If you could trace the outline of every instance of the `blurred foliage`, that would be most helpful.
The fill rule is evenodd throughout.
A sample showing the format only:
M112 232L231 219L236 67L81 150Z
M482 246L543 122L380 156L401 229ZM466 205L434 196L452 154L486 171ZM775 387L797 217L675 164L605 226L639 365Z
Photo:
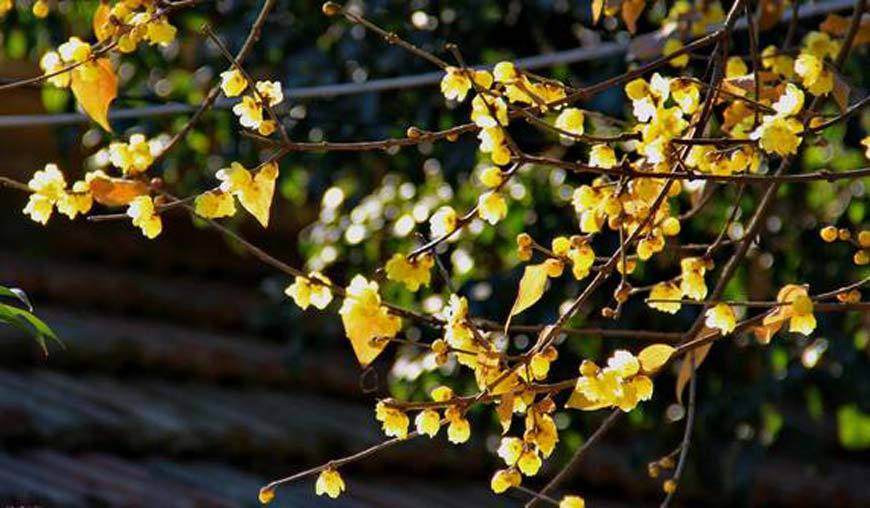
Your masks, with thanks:
M771 446L817 465L870 447L870 334L866 315L819 314L820 326L813 338L784 334L765 348L742 336L716 346L702 369L695 461L703 483L737 499L745 494L751 481L749 464L758 463L763 449ZM416 246L430 214L449 200L459 211L471 208L477 197L472 182L480 166L474 138L427 145L386 153L296 153L284 159L278 188L286 203L279 209L283 243L295 241L285 233L301 229L299 249L312 268L323 269L336 281L347 281L356 272L372 273L392 253ZM629 37L614 23L603 23L612 30L589 30L589 3L563 0L505 1L372 0L363 3L367 17L442 56L445 42L457 42L467 62L488 63ZM870 275L870 269L854 267L848 245L822 243L817 230L829 222L853 230L867 224L869 179L783 186L777 205L766 221L759 243L727 289L726 297L767 299L786 282L799 281L820 292ZM290 88L378 79L433 71L428 64L358 28L321 14L319 1L281 0L247 66L255 77L277 79ZM526 168L508 189L514 199L508 217L494 228L473 223L472 234L450 245L440 258L458 277L450 283L470 299L472 314L504 319L514 297L520 273L513 238L524 230L544 244L556 233L577 228L570 202L571 189L589 180L552 169ZM198 103L226 65L214 46L205 43L199 27L208 22L233 50L239 49L256 12L254 1L221 0L172 18L181 28L180 42L161 50L149 48L121 58L122 93L114 109L166 102ZM282 109L293 140L359 141L402 136L409 125L433 131L466 122L466 106L448 109L434 86L415 89L291 101ZM238 136L233 116L226 110L212 113L162 165L163 177L186 194L213 181L213 172L236 159L250 166L263 155L254 141ZM22 8L2 20L3 59L36 61L42 52L73 34L89 36L89 16L97 0L66 1L46 20L36 20ZM840 171L866 165L858 146L870 123L866 112L826 131L823 142L805 148L801 168ZM400 398L420 398L445 377L418 349L400 348L389 387ZM623 309L621 326L677 332L690 327L698 310L686 307L673 317L651 312L639 301ZM635 347L637 342L570 338L553 369L554 380L576 375L577 357L597 357L613 347ZM550 68L550 74L577 86L622 73L628 65L621 57ZM686 238L712 240L727 216L736 193L722 186L715 202L683 228ZM630 425L643 430L681 418L666 381L659 385L655 399L630 415ZM646 460L671 448L683 429L679 423L658 434L636 432L632 465L642 472ZM552 322L562 301L576 294L581 285L568 280L560 283L517 322ZM185 116L115 121L116 133L177 131L187 120ZM557 139L522 126L515 134L530 151L556 150L585 160L585 148L560 146ZM573 412L557 414L558 426L580 431L564 434L566 456L578 446L596 418ZM638 267L633 279L647 284L676 274L676 256L664 255ZM614 87L582 106L618 118L628 117L623 92ZM867 46L849 62L845 72L856 91L868 88ZM65 91L44 89L41 96L48 112L69 111L73 106ZM438 309L450 289L442 280L420 294L426 310ZM641 17L638 33L652 30L665 10L659 1ZM107 134L93 129L83 136L82 152L92 153L107 142ZM332 322L335 333L301 338L308 348L346 340ZM600 324L600 296L571 325ZM403 305L413 304L410 294L389 283L384 298ZM77 149L76 127L56 129L62 148ZM737 223L756 207L759 194L748 188ZM783 40L784 25L762 34L761 47ZM287 302L276 320L299 319L300 313ZM748 37L733 40L732 54L748 54ZM533 337L518 335L512 345L523 348ZM407 333L410 338L430 332L412 327ZM611 236L607 250L612 251L619 241ZM801 34L817 22L800 24ZM673 203L685 212L690 203ZM593 132L608 129L602 122Z

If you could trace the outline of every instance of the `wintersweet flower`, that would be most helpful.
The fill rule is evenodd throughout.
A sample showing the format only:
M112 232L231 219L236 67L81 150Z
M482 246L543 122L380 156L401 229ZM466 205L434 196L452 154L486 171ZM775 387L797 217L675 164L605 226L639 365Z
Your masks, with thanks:
M318 496L327 495L333 499L337 498L346 488L344 481L336 469L326 468L319 474L315 487L315 491Z

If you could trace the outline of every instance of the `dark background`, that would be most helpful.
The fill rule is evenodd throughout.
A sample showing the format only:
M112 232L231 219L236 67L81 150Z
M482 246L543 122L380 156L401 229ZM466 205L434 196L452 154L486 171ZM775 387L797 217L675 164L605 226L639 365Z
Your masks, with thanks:
M420 363L419 350L391 348L375 365L376 375L362 379L334 311L302 313L281 294L288 280L179 212L165 214L163 235L149 242L127 223L72 223L56 215L45 229L20 214L27 196L0 189L0 284L23 288L67 346L44 358L36 346L6 329L0 330L0 501L43 506L256 506L256 491L265 481L316 465L382 440L372 408L377 396L420 397L449 376L426 371L411 381L400 378ZM867 506L870 502L868 451L870 443L869 317L830 313L819 317L819 330L810 338L783 333L765 348L742 336L717 344L701 371L695 439L679 503L685 506ZM324 269L335 282L346 283L354 273L370 273L395 251L408 251L416 239L391 235L392 219L424 200L434 208L449 201L461 210L474 203L476 190L468 181L478 158L474 138L388 153L292 154L284 160L268 233L242 214L228 222L248 239L297 267L334 249L339 260ZM447 41L459 44L467 61L486 63L626 39L623 29L592 31L587 1L365 2L368 18L437 53ZM866 180L785 187L758 244L728 290L729 298L770 299L784 282L807 282L815 292L829 290L869 274L852 266L849 246L822 243L816 231L827 222L854 229L867 224ZM462 448L448 444L445 437L402 445L342 470L349 490L334 506L499 506L522 498L489 494L488 477L499 465L492 452L497 429L488 410L473 413L473 439ZM252 74L296 87L371 80L433 71L429 65L344 22L324 17L316 1L280 1L249 61ZM475 262L454 280L476 315L504 319L520 273L513 237L524 230L543 241L576 228L574 214L557 192L562 180L574 188L585 180L542 171L519 176L522 192L504 223L451 247L443 257L448 266L463 264L454 251L466 251ZM172 18L180 29L179 44L163 52L149 47L122 58L128 76L114 110L166 102L197 103L226 65L197 30L208 21L234 51L245 37L260 2L217 1ZM656 382L656 397L627 416L591 452L567 490L586 495L590 506L653 506L661 497L659 482L647 478L645 463L671 451L682 435L682 420L674 421L673 375ZM401 136L410 124L433 130L465 121L466 108L448 109L435 85L422 88L286 101L286 123L293 139L364 140ZM111 139L94 125L0 128L1 173L24 181L47 162L57 162L70 181L83 174L92 154ZM234 117L224 110L208 114L184 145L153 171L184 196L214 183L213 172L236 159L251 167L263 155L256 144L238 135ZM38 56L73 33L86 37L94 1L63 1L67 14L36 21L22 8L3 19L0 78L34 76ZM846 128L829 129L825 143L805 149L801 167L841 169L863 165L858 145L868 121L858 114ZM601 413L558 412L562 441L554 458L528 486L540 487L600 423ZM64 91L32 87L3 94L0 114L71 113L74 104ZM565 343L551 379L572 377L581 357L603 358L612 347L638 348L638 341L584 337ZM672 316L653 312L639 302L627 306L618 327L682 331L696 318L691 308ZM628 68L623 56L554 67L548 74L577 85L599 81ZM711 241L724 220L735 189L722 187L716 203L684 229L679 241ZM185 115L112 121L116 134L173 132L186 122ZM521 318L526 323L551 321L561 301L577 293L578 285L565 282ZM313 495L313 477L278 490L277 507L331 505ZM628 119L621 88L601 93L582 107ZM342 239L354 209L377 203L381 211L362 221L367 239L355 246ZM675 256L665 255L637 272L637 286L675 275ZM868 61L865 47L850 60L846 73L861 98ZM335 185L347 195L333 221L321 216L320 196ZM515 134L529 150L562 150L553 140L519 126ZM640 20L639 33L655 30L663 8L657 4ZM573 325L598 325L601 295ZM411 306L410 294L387 284L386 299ZM763 34L762 45L782 42L784 25ZM412 26L414 11L434 17L426 30ZM741 206L748 217L759 194L750 189ZM458 391L472 391L473 379L448 379ZM394 196L406 181L417 193L412 200ZM818 25L822 17L801 21L799 35ZM440 280L421 297L444 295ZM740 36L731 52L747 53ZM390 368L397 355L405 368Z

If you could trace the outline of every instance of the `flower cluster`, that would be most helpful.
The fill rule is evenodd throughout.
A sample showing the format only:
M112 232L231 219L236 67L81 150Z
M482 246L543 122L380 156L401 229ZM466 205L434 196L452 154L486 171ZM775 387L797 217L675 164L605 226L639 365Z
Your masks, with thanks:
M272 134L278 127L274 119L264 119L264 106L273 107L283 102L284 98L281 82L275 81L257 81L253 86L251 93L242 97L241 101L233 107L233 112L239 117L239 121L242 126L249 129L256 130L262 135L267 136ZM241 96L250 86L247 76L238 68L234 68L221 73L221 89L226 96L231 98Z
M639 359L627 351L617 349L608 360L606 367L601 368L590 360L584 360L580 367L581 376L566 406L587 411L610 407L617 407L626 412L631 411L641 401L649 400L652 396L653 390L652 380L642 372Z
M86 213L91 209L93 200L89 190L89 181L78 181L74 183L72 189L67 190L67 183L63 174L55 164L47 164L44 169L36 172L27 185L32 192L23 212L36 222L44 225L48 222L55 208L62 214L73 220L78 214Z
M135 51L138 45L143 41L153 45L167 45L175 39L178 29L170 23L162 11L158 0L120 0L110 7L108 3L103 3L95 15L94 27L98 40L102 41L110 38L117 38L118 48L121 52L128 53Z

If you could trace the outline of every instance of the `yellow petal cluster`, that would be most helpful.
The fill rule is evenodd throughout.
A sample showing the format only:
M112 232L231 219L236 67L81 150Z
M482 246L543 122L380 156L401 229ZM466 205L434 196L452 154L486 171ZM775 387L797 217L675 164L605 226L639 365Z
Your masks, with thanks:
M315 485L315 491L318 496L326 495L333 499L338 498L340 494L346 490L346 487L344 481L336 469L326 468L319 475Z
M600 368L593 362L586 360L581 364L580 371L581 375L567 404L568 407L584 410L595 410L608 407L618 407L623 411L628 412L635 408L640 401L650 400L653 392L653 384L650 378L640 372L640 364L637 358L628 351L618 350L613 353L605 368Z
M312 272L306 277L301 277L297 276L292 284L287 287L284 292L288 297L292 298L295 304L304 310L311 306L321 310L325 309L333 299L332 292L330 288L331 281L325 276L319 272Z
M411 259L404 255L397 253L387 262L385 268L388 279L403 283L409 291L416 291L422 286L428 286L431 278L431 269L434 264L434 257L430 254L421 255Z
M154 203L150 196L136 196L130 203L126 213L132 220L133 225L140 228L144 236L150 239L154 238L160 234L162 230L162 222L160 217L156 212Z

